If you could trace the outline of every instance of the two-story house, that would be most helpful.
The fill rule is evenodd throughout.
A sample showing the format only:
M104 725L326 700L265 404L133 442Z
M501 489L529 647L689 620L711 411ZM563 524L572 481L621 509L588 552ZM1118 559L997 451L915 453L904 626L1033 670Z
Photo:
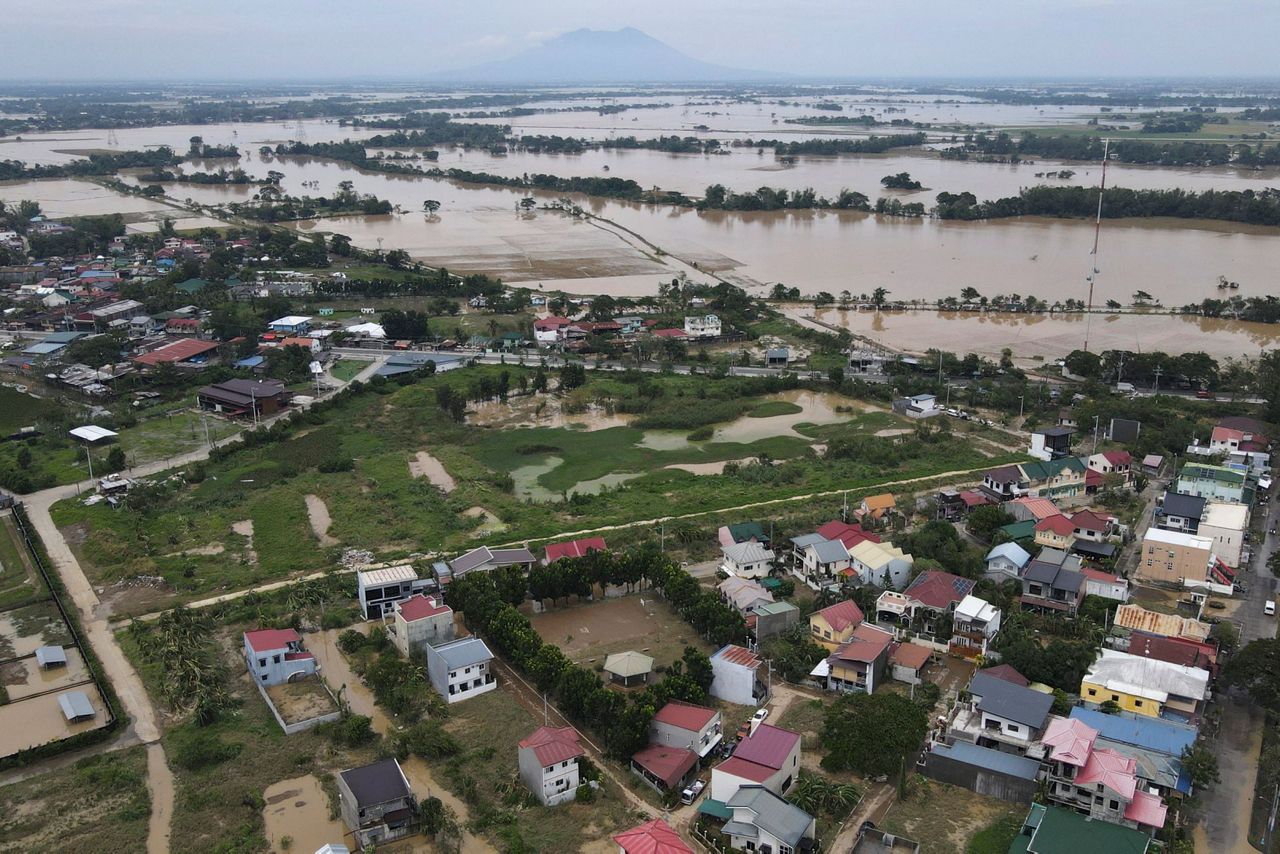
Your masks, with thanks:
M1084 462L1075 456L1051 460L1019 464L1018 468L1022 474L1024 482L1028 484L1027 493L1033 497L1062 498L1076 497L1085 494L1087 469Z
M1047 750L1042 773L1048 802L1085 814L1094 819L1153 832L1163 827L1168 808L1158 795L1151 794L1141 787L1137 773L1137 759L1097 743L1099 732L1076 718L1052 717L1042 741Z
M817 533L792 538L793 552L792 573L812 589L817 590L840 583L844 579L843 572L851 567L849 551L841 541L828 539Z
M854 600L844 600L815 612L809 616L810 636L813 642L831 651L850 640L855 629L863 622L864 614Z
M390 640L407 659L414 650L423 650L427 646L433 646L452 641L455 635L454 612L439 598L417 594L406 600L393 603L394 620L390 628Z
M722 581L717 587L722 600L731 605L741 614L746 615L752 613L760 606L774 601L773 595L757 582L753 580L731 576Z
M981 486L982 490L998 502L1005 502L1019 497L1026 494L1030 485L1017 465L1005 465L985 472Z
M1017 543L1007 542L992 548L986 555L986 570L983 577L998 583L1010 580L1018 580L1023 570L1031 560L1031 555Z
M842 693L858 691L872 693L886 678L890 649L894 640L893 634L867 623L862 623L853 630L850 640L836 648L834 652L816 666L811 674L825 685L828 690Z
M1028 453L1037 460L1048 461L1060 459L1070 456L1071 435L1075 432L1071 428L1060 426L1037 430L1032 432L1030 445Z
M1182 586L1189 584L1202 584L1208 580L1213 556L1213 541L1205 537L1157 528L1149 528L1143 537L1135 576L1141 580L1162 582Z
M1034 524L1034 543L1039 546L1064 550L1070 550L1075 543L1075 527L1070 518L1063 514L1057 514L1040 520Z
M723 647L710 657L713 674L713 679L709 692L713 697L739 705L758 706L769 697L769 687L765 680L766 675L762 660L751 651L737 645L730 644Z
M904 616L908 627L926 639L945 642L949 636L947 629L948 619L961 601L973 592L976 582L953 574L934 570L927 570L916 577L903 593L908 603ZM879 612L881 603L878 599L877 606ZM880 598L885 598L889 590Z
M684 334L690 338L710 338L719 337L722 333L722 324L720 318L715 315L684 317Z
M584 755L577 732L571 727L541 726L518 744L518 765L521 779L544 806L553 806L574 799L580 782L578 758Z
M950 737L1006 752L1025 755L1036 747L1048 723L1054 696L978 671L972 678L966 690L969 696L969 701L957 705L948 730Z
M693 851L665 821L659 818L650 821L611 837L619 845L619 854L693 854Z
M810 849L816 838L816 820L812 816L762 786L756 785L743 785L725 804L731 815L720 830L728 839L730 849L752 852L777 852L781 854L792 854Z
M1022 605L1033 610L1061 612L1074 615L1085 595L1086 579L1081 571L1078 558L1068 556L1057 550L1045 549L1027 565L1022 577Z
M874 542L865 539L849 550L850 567L860 582L880 587L902 588L907 582L914 564L913 556L889 543Z
M796 782L800 773L801 736L795 732L767 724L760 724L755 731L740 742L732 757L716 766L712 773L710 798L725 803L743 786L758 785L780 796L785 796Z
M1211 501L1206 503L1202 518L1197 530L1197 536L1209 539L1212 543L1211 547L1213 554L1230 568L1235 569L1241 566L1246 536L1250 520L1250 508L1242 504L1231 504Z
M1185 463L1176 481L1176 492L1202 497L1206 500L1240 504L1252 504L1254 490L1243 471L1233 468L1195 463Z
M393 604L408 599L417 594L435 587L434 579L420 579L414 566L406 565L386 567L357 573L357 595L359 606L366 619L375 621L392 612Z
M244 656L250 675L263 686L270 686L300 679L313 674L317 671L317 663L313 654L304 650L300 636L294 629L263 629L243 633Z
M1090 455L1087 459L1087 466L1090 470L1098 472L1105 477L1109 475L1115 475L1119 477L1122 485L1127 486L1132 482L1132 474L1133 460L1132 456L1128 451L1120 450L1113 450Z
M691 750L703 760L722 741L722 730L721 713L717 710L678 701L671 701L658 710L651 722L650 729L650 743Z
M396 759L388 758L368 765L339 772L336 778L339 802L339 812L361 850L417 833L417 802L411 787Z
M1166 491L1156 509L1154 517L1155 524L1162 529L1195 534L1207 503L1205 498L1171 491Z
M1104 648L1082 679L1080 697L1087 704L1115 703L1122 710L1141 715L1195 721L1201 716L1210 696L1208 671L1198 667L1190 667Z
M433 687L449 703L453 703L496 689L497 683L489 669L493 655L482 640L474 636L460 639L436 646L425 646L429 677Z
M773 551L758 542L750 541L722 547L722 561L719 569L734 577L755 579L767 577L772 569L776 557Z
M974 657L985 654L1000 629L1002 614L1001 610L983 599L971 594L965 597L956 607L953 617L953 631L950 641L951 652L965 657Z

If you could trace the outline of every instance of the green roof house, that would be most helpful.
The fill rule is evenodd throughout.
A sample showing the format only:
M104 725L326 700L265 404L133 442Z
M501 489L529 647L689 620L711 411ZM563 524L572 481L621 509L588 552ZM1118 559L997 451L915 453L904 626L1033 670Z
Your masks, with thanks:
M1033 804L1021 830L1010 846L1007 854L1078 854L1083 851L1092 854L1146 854L1151 844L1151 837L1138 830L1096 819L1060 807Z

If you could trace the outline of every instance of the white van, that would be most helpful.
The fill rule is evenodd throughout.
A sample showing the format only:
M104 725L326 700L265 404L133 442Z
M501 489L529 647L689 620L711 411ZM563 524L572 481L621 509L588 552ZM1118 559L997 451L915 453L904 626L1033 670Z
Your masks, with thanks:
M1274 599L1268 599L1264 605L1264 614L1267 616L1276 616L1276 604Z

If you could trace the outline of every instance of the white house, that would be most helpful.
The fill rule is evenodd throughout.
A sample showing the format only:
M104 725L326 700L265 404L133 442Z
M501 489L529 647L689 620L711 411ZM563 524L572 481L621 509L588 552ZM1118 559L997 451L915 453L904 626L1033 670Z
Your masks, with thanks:
M812 589L817 590L837 582L841 572L851 567L849 551L840 540L828 540L820 534L814 533L792 538L794 559L792 567L792 574L804 581Z
M720 568L731 576L756 579L768 576L775 559L775 553L754 540L722 547L723 558Z
M394 604L434 586L434 580L418 578L417 572L411 564L381 568L357 573L357 594L360 607L367 619L381 619L386 613L390 613Z
M308 316L289 315L269 322L268 327L273 333L289 335L304 335L309 331L312 318Z
M1031 560L1031 555L1024 549L1016 543L1008 542L996 546L990 550L986 556L986 563L987 567L984 577L997 582L1020 579L1022 571Z
M1129 589L1128 580L1120 576L1093 569L1086 568L1081 570L1086 579L1086 595L1093 595L1121 602L1127 602L1129 595Z
M709 692L712 696L738 705L758 706L769 697L769 688L764 680L767 676L762 660L750 651L740 646L731 644L723 647L710 657L714 677Z
M722 720L720 711L692 704L672 700L662 707L653 718L650 727L650 743L690 750L703 759L722 741Z
M250 673L261 685L276 685L309 676L317 671L317 663L313 654L304 650L299 634L294 629L263 629L243 633L244 656Z
M895 409L912 418L923 418L939 415L943 410L938 405L936 396L931 394L918 394L905 399L895 404Z
M994 639L1000 628L1002 613L1000 609L992 605L985 600L971 594L964 597L956 607L953 616L953 630L952 645L966 646L976 650L978 654L986 654L990 642Z
M518 761L520 778L544 806L553 806L574 799L580 782L579 759L584 753L576 731L571 727L560 728L543 726L519 742Z
M496 689L497 684L489 669L493 656L483 641L476 637L468 637L437 646L429 646L425 648L428 666L428 675L433 686L449 704Z
M715 315L704 315L706 316L684 317L684 332L688 338L708 338L719 337L722 333L722 327L721 320Z
M801 736L795 732L767 724L760 724L755 731L740 742L732 757L716 766L712 772L710 797L725 803L743 786L760 786L780 796L785 796L796 782L801 768Z
M871 584L876 586L902 588L907 584L914 561L911 555L886 542L877 543L870 540L863 540L849 550L850 565L864 584Z
M454 639L455 631L453 611L439 599L417 594L407 600L393 603L394 621L391 628L391 641L407 659L414 650L449 642Z
M1230 504L1222 502L1210 501L1205 504L1203 514L1196 532L1198 536L1211 539L1213 543L1212 550L1214 555L1220 559L1229 567L1234 569L1240 567L1246 531L1249 524L1250 508L1243 504Z
M805 850L816 838L816 820L810 815L762 786L750 785L741 787L724 805L733 813L720 832L729 837L729 846L736 850L756 852L795 852Z
M754 612L759 606L774 602L774 596L753 580L734 577L730 577L721 582L717 588L723 599L730 604L740 613L744 615Z

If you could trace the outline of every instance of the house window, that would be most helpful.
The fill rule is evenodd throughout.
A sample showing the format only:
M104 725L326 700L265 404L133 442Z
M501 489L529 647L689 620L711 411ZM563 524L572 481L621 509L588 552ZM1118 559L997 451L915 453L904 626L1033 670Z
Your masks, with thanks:
M1109 808L1113 811L1117 811L1121 808L1119 802L1115 799L1111 799L1109 802Z
M265 668L267 664L266 658L258 658L258 668Z
M276 664L280 664L281 662L281 655L277 654L273 656L273 663Z
M1134 701L1135 708L1136 707L1141 708L1143 705L1143 701L1139 699Z
M1087 692L1089 696L1096 696L1096 689L1090 688Z
M1100 806L1103 804L1103 800L1102 796L1098 795L1099 796L1095 796L1093 800L1095 804Z
M1020 726L1014 724L1010 724L1006 727L1011 734L1020 734Z
M1111 700L1114 702L1119 702L1120 699L1118 695L1113 693L1111 696Z

